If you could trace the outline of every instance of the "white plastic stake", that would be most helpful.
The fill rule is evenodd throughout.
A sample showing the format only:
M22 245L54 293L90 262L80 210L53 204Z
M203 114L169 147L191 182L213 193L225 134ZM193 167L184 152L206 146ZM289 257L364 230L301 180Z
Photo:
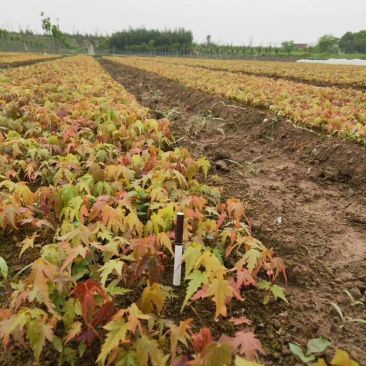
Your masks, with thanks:
M175 253L174 266L173 285L176 286L180 286L181 282L181 267L182 261L183 245L175 245Z
M181 282L182 257L183 251L183 240L184 218L184 213L177 213L176 239L175 248L174 270L173 277L173 285L176 286L180 286Z

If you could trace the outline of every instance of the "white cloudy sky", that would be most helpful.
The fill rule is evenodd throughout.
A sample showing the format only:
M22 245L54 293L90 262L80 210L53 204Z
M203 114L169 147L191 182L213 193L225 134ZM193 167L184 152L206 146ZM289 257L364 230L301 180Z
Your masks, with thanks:
M125 28L143 26L147 28L174 28L182 26L193 31L196 41L203 42L207 34L211 34L213 41L221 43L248 44L252 38L253 44L274 45L284 40L293 40L298 43L311 43L324 34L331 33L340 37L347 31L358 31L366 28L366 0L203 0L0 0L0 27L7 27L18 31L20 23L24 29L28 25L31 29L41 31L40 12L44 11L56 23L56 18L60 18L60 29L72 33L74 29L84 33L106 32L111 33Z

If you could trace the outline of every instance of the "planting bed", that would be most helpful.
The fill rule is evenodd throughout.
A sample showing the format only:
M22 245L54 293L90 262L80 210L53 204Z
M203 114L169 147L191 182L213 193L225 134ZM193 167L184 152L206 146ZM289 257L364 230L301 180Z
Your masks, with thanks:
M221 191L207 175L211 164L202 156L194 160L187 149L177 147L166 119L157 120L117 83L107 75L92 57L79 56L4 72L0 78L0 178L0 223L3 241L1 248L2 308L0 312L0 337L2 342L1 365L62 364L171 365L243 365L277 360L263 335L269 322L268 306L278 314L286 311L286 274L283 260L252 236L251 226L246 217L242 200L221 196ZM179 289L171 289L175 221L178 211L185 214L184 235L184 282ZM275 329L271 326L278 349L280 345Z
M4 71L0 76L0 337L0 365L38 365L224 366L297 365L301 360L289 350L299 353L309 340L314 354L308 359L316 366L339 365L355 366L366 361L365 344L366 260L366 186L365 149L358 144L325 135L336 126L341 128L339 136L364 141L364 95L360 91L308 86L252 76L239 83L233 74L183 66L174 66L133 59L94 59L85 55ZM185 213L183 280L181 286L172 288L176 218L178 212ZM293 117L305 126L317 126L322 134L299 127L265 110L271 101L274 112ZM255 87L263 82L272 88L287 88L287 94L281 90L272 101L269 92L258 95ZM311 104L301 97L301 89L317 96L317 102ZM145 72L120 63L144 67ZM147 72L149 68L170 78ZM317 123L312 124L312 115L318 115ZM180 81L197 90L190 89L174 80Z

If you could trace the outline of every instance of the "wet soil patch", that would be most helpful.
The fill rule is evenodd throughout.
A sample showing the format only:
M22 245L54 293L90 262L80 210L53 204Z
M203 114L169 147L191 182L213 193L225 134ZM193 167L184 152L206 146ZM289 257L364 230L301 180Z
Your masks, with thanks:
M365 305L352 306L344 290L348 290L356 300L366 302L366 155L364 147L348 141L322 135L294 125L267 112L248 107L214 96L195 91L152 73L101 60L102 66L142 104L151 109L151 115L157 119L169 117L178 146L187 147L194 157L207 156L213 168L206 183L223 186L224 197L234 197L242 199L247 209L247 215L252 224L255 236L286 260L289 280L288 291L290 306L269 308L256 303L250 313L257 333L266 347L269 355L264 362L268 365L292 365L296 363L288 350L288 342L305 345L309 339L321 336L331 340L333 348L343 348L362 364L366 362L366 326L358 323L346 323L343 329L339 328L341 320L329 302L337 303L347 317L365 319ZM244 302L241 306L246 313L249 303Z

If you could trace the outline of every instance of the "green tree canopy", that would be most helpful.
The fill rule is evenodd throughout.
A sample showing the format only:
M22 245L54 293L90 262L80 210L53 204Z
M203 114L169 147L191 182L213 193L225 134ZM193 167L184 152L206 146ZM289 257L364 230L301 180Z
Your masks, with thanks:
M162 48L166 47L170 48L179 49L184 48L191 45L193 41L193 36L191 31L188 31L183 28L180 28L173 30L166 29L162 31L153 29L137 28L136 29L130 28L128 30L124 30L113 34L110 41L112 47L115 47L120 50L131 49L136 46L139 48L144 47L149 50Z
M342 52L347 54L356 53L366 54L366 30L362 30L360 31L355 33L349 32L346 33L340 38L339 43L339 47Z
M338 45L339 39L335 37L331 34L326 34L318 39L318 43L316 47L318 48L319 52L324 53L337 53L338 51Z
M285 41L281 43L283 51L288 53L289 56L293 50L294 52L295 46L294 41L293 40L289 41Z

